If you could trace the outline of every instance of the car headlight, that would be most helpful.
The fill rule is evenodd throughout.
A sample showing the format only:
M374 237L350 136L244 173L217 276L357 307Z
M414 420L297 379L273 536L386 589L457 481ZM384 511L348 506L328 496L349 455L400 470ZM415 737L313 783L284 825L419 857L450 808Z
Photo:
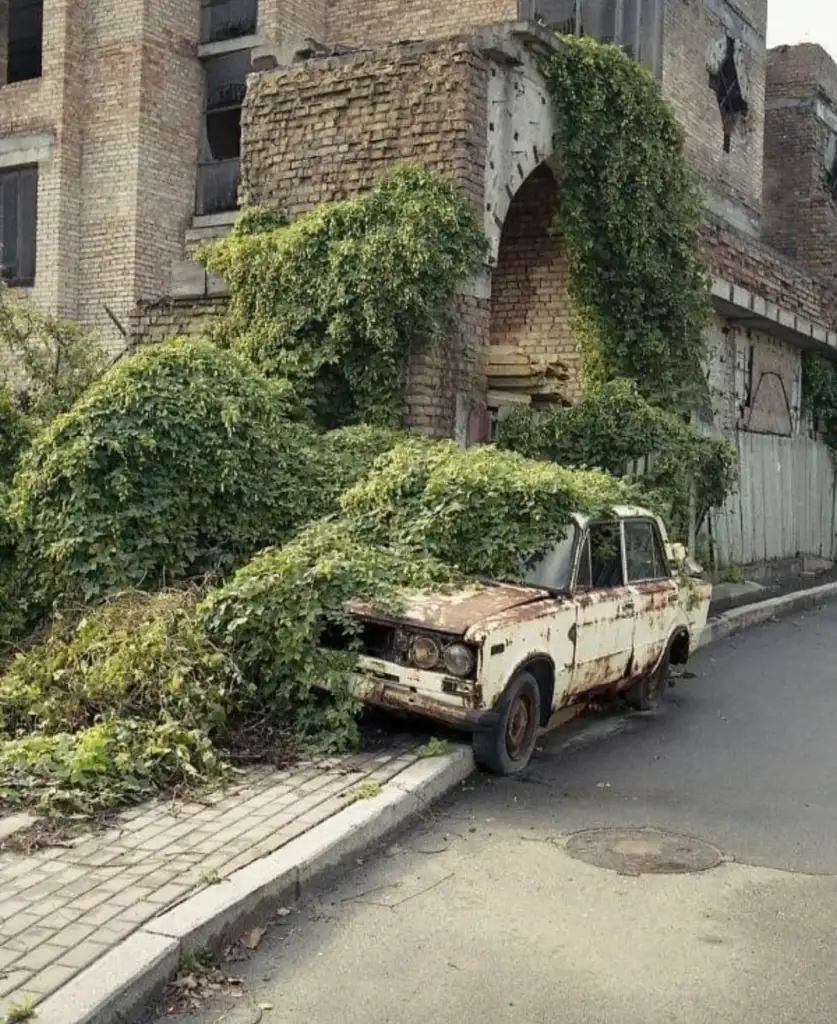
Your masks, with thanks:
M446 670L457 677L467 677L473 669L475 662L474 655L468 647L460 643L455 643L445 649L443 657Z
M410 650L411 659L418 668L425 670L433 669L438 665L441 655L440 645L432 638L425 636L417 636L412 642Z

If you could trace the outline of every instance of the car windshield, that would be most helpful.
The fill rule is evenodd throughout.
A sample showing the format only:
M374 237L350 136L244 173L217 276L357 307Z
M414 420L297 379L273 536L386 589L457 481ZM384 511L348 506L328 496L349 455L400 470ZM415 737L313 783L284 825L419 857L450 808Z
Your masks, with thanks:
M562 591L568 590L571 582L577 528L573 525L564 539L558 543L543 557L525 566L522 575L522 581L527 585Z

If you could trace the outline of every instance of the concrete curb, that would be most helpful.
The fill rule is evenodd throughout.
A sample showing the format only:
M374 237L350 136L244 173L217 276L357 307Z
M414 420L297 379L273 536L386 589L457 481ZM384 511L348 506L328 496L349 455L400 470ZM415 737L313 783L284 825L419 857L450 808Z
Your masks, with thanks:
M215 950L244 933L251 924L264 919L277 907L296 900L346 862L418 814L473 773L474 763L470 748L464 746L443 757L423 759L406 769L383 788L381 795L354 803L272 854L235 872L222 882L208 887L146 924L40 1004L37 1009L38 1024L108 1024L125 1021L153 1004L165 985L176 975L182 955L207 947Z
M806 610L826 601L837 599L837 583L831 583L742 606L728 611L708 621L697 646L701 648L781 616L797 611Z

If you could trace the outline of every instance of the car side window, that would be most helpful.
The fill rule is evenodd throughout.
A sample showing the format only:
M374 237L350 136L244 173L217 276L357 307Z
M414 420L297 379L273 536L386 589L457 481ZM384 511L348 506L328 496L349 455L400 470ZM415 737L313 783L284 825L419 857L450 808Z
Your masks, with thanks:
M582 548L576 579L576 587L581 590L619 587L624 584L622 560L620 523L616 522L592 523L588 528Z
M652 581L669 578L670 573L663 547L654 522L637 520L625 522L625 541L628 583Z

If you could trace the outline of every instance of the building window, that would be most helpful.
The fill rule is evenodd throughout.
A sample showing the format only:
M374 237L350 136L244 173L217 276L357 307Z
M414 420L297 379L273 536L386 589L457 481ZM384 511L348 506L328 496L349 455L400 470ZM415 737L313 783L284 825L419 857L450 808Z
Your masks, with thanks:
M709 84L716 96L721 115L723 131L723 150L726 154L731 151L732 135L740 120L748 116L747 85L741 60L741 43L728 36L714 45L709 63Z
M0 273L7 284L14 286L30 286L34 284L36 257L38 171L36 167L25 167L6 171L0 169Z
M601 42L620 45L630 57L645 65L656 75L660 75L663 31L663 0L518 0L519 17L536 22L559 34L593 37Z
M202 149L198 178L197 215L203 215L234 210L238 208L238 188L240 176L241 136L241 114L246 91L246 78L251 66L250 50L236 50L204 61L205 87L205 101Z
M7 83L13 83L38 78L42 76L43 22L43 0L9 0L8 17Z
M257 30L258 12L258 0L202 0L201 42L205 44L219 42L243 37L255 34Z

